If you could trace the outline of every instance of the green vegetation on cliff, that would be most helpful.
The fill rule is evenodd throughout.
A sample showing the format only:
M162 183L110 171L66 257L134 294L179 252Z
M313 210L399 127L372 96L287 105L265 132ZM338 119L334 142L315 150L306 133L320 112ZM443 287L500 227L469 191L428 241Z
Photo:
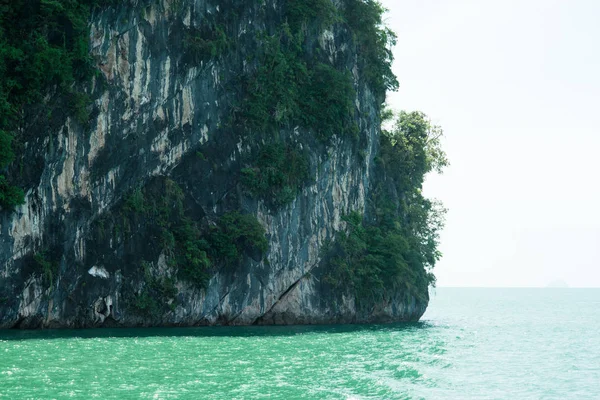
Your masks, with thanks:
M0 175L0 205L2 208L9 209L15 206L23 203L24 199L24 195L23 190L9 183L4 175Z
M184 204L185 198L184 192L177 183L169 179L157 179L150 182L143 187L133 190L125 199L116 214L104 215L96 224L96 240L102 241L113 240L123 242L126 247L131 236L144 237L146 249L143 260L135 263L140 269L132 273L142 277L143 286L138 294L135 288L131 288L133 298L132 305L136 313L148 318L157 318L164 313L174 309L178 292L176 286L177 279L188 282L199 288L205 288L211 276L219 269L235 270L246 256L260 259L268 249L268 242L263 227L254 216L233 211L224 213L213 222L191 217ZM165 277L156 272L155 262L149 261L158 257L158 253L164 254L168 270ZM108 238L106 230L112 226L112 235Z
M391 71L393 33L382 24L383 7L375 0L347 0L337 9L331 0L283 0L284 18L276 33L257 39L260 43L255 71L244 78L244 91L237 122L261 134L299 125L312 131L325 142L334 135L357 135L354 101L356 94L352 77L346 65L333 65L319 48L310 48L306 33L320 34L322 29L340 26L351 31L357 48L360 75L383 102L386 90L396 90L397 82ZM16 157L24 143L18 132L23 127L26 107L40 103L48 93L65 94L69 102L68 111L82 126L88 122L91 99L76 89L76 83L90 77L93 72L89 51L89 19L93 8L119 3L113 0L16 0L0 5L0 208L11 209L25 200L14 174L10 180L6 170ZM232 38L227 36L224 26L214 21L199 28L189 28L184 34L184 50L193 64L214 57L232 48ZM274 204L282 202L275 198Z
M301 32L293 33L285 23L276 35L262 38L263 45L258 56L258 66L255 72L246 78L244 86L246 94L243 99L241 107L242 112L237 122L249 127L255 133L277 133L280 129L301 126L316 133L319 139L326 141L335 134L342 135L352 132L354 120L354 110L353 101L356 95L349 73L319 60L306 61L306 53L303 47L304 38Z
M355 105L356 93L354 79L350 71L353 66L332 61L325 50L307 39L311 36L320 36L324 29L345 29L352 33L358 56L359 78L365 82L379 101L384 102L386 90L396 90L399 84L391 70L393 58L391 48L395 42L395 35L382 24L382 16L385 10L376 0L346 0L338 11L331 0L285 0L284 19L275 34L259 36L259 50L255 59L255 70L243 78L243 96L234 122L250 130L254 135L261 134L268 140L283 130L301 127L313 133L318 140L327 144L334 135L358 137L358 115ZM310 182L310 175L304 172L307 168L302 167L300 174L292 168L281 168L280 158L275 154L270 157L265 155L265 149L270 150L267 144L258 155L260 165L249 165L243 172L243 183L252 195L260 197L273 207L284 205L293 199L298 189ZM267 171L278 171L270 175Z
M144 275L144 286L139 294L134 295L132 304L137 313L147 318L151 318L160 317L164 312L174 310L176 305L176 298L178 291L175 285L175 280L169 277L165 278L157 277L152 273L150 264L145 261L141 261L141 268Z
M445 211L440 204L425 198L421 193L424 176L431 171L441 172L448 163L445 153L440 147L441 129L432 125L424 114L419 112L400 112L393 130L383 132L380 141L381 150L378 159L378 173L383 176L375 189L372 215L366 218L356 212L344 217L348 229L338 233L335 242L326 255L329 272L327 279L335 288L352 291L361 303L368 304L381 300L387 295L401 291L423 300L429 286L435 283L435 278L431 271L441 256L438 247L439 233L442 228Z
M34 266L34 273L42 277L43 283L48 287L52 287L53 284L58 274L59 267L59 263L52 259L48 256L47 252L41 252L34 255L33 268Z
M251 195L264 198L270 205L279 206L291 202L298 194L302 187L310 178L310 169L308 156L306 152L294 147L280 144L270 144L262 147L251 168L242 169L242 184Z
M348 0L341 11L337 10L330 0L286 0L285 21L274 35L259 38L261 44L257 59L257 69L246 78L244 96L241 107L240 122L259 132L278 130L284 127L301 126L316 133L319 139L326 141L335 134L340 135L356 133L354 101L356 96L353 79L347 65L335 65L325 54L325 50L320 48L312 49L307 46L307 30L315 35L321 35L323 26L329 28L333 25L340 25L352 32L356 46L361 74L375 94L383 101L386 90L396 90L399 84L391 70L393 58L391 47L395 42L395 35L382 24L382 16L385 10L376 0Z
M377 0L347 0L344 10L344 17L355 38L360 69L364 78L377 96L384 100L386 91L396 91L400 85L391 69L393 60L392 48L396 43L396 35L392 30L385 26L382 19L385 9Z
M268 248L268 244L263 227L253 215L242 214L236 211L225 213L213 222L192 217L184 205L185 196L183 191L177 183L169 179L156 179L130 193L121 204L116 213L104 214L95 224L95 241L102 242L113 240L126 243L134 235L145 237L148 254L160 252L165 254L168 266L178 273L179 278L192 283L198 287L204 287L217 268L232 268L239 265L245 255L261 258ZM143 270L147 274L147 267Z
M327 27L329 26L338 19L338 12L331 0L286 0L285 5L286 8L285 13L287 21L292 29L297 32L301 30L302 25L312 21L316 21Z
M79 122L85 123L87 119L86 109L89 99L75 91L74 85L78 80L91 76L93 71L89 54L88 23L92 7L111 4L113 0L13 0L0 2L0 207L10 209L24 201L22 189L10 182L2 172L15 158L13 147L22 145L18 132L24 123L26 106L41 102L49 90L55 88L58 93L69 94L71 112Z
M195 65L201 62L217 56L223 53L230 46L230 40L221 26L207 24L200 28L190 28L185 32L184 47L185 53Z
M316 24L318 28L324 27L328 28L335 24L339 24L350 30L353 35L359 61L359 70L373 92L383 100L387 90L398 90L398 82L391 69L393 58L392 48L396 42L396 34L385 25L382 18L386 10L377 0L345 0L338 11L331 0L286 0L286 19L293 32L301 32L304 25Z

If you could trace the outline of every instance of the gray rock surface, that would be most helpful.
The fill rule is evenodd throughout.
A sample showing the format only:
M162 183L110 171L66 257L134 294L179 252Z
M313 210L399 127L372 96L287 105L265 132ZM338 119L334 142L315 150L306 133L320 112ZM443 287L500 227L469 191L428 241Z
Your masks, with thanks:
M237 35L238 50L194 66L185 59L182 44L185 27L201 26L208 18L233 10L206 0L130 1L92 16L90 41L99 73L86 90L94 100L91 124L85 127L69 117L42 125L37 121L34 109L27 125L23 177L28 184L25 203L13 213L0 212L0 328L36 328L163 325L161 326L352 323L418 320L428 304L401 293L366 310L357 310L353 296L338 296L320 279L324 273L320 260L320 248L345 226L340 217L351 211L367 212L379 136L378 102L358 77L355 51L347 31L326 31L316 38L331 59L346 64L356 81L360 152L351 138L335 137L329 147L306 138L311 135L296 126L281 134L309 149L315 179L290 204L274 211L261 201L245 196L233 176L254 144L250 140L222 129L235 93L228 87L247 67L244 60L254 49L255 38L280 11L275 2L226 2L236 6L236 18L224 18ZM266 229L270 247L265 260L246 259L237 270L215 271L205 291L181 280L176 283L179 294L175 306L155 317L144 317L132 312L130 292L140 288L130 255L152 255L151 272L157 276L172 276L163 254L154 254L133 236L129 243L96 243L91 233L94 222L107 213L133 188L160 177L169 177L181 185L195 215L219 215L234 201L244 212L254 213ZM50 284L32 270L33 255L43 250L58 256L59 267ZM61 108L61 102L49 95L47 106ZM198 161L197 150L209 155L210 162Z

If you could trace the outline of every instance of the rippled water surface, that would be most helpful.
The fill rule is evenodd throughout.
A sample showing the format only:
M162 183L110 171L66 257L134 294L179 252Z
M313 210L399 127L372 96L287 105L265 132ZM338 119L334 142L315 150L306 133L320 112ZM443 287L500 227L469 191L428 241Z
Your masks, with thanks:
M49 331L40 332L0 331L0 398L19 399L80 398L147 399L297 399L600 399L600 289L442 289L436 290L428 311L420 323L405 325L316 327L278 327Z

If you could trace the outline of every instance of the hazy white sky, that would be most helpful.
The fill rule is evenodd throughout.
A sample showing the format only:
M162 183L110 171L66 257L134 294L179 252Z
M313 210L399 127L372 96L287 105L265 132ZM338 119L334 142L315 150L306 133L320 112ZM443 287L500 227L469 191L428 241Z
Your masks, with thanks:
M389 11L386 22L399 34L394 71L400 80L400 90L387 99L394 109L422 110L445 130L444 146L452 164L443 175L430 177L426 183L425 194L442 200L449 210L441 248L445 256L435 269L439 286L545 286L553 280L562 279L573 287L600 287L600 81L600 0L382 0Z

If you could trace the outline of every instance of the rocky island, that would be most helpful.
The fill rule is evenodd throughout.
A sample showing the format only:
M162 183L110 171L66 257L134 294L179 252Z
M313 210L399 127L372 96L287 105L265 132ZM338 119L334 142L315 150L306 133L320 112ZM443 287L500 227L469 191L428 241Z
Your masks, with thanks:
M440 256L437 245L444 210L421 194L424 175L447 164L439 145L440 132L421 112L397 113L390 129L382 129L382 121L392 116L384 107L386 91L397 89L398 83L391 70L394 33L382 24L382 7L375 0L16 0L0 7L0 328L38 328L360 323L419 320L428 305L428 289L435 279L431 271Z

